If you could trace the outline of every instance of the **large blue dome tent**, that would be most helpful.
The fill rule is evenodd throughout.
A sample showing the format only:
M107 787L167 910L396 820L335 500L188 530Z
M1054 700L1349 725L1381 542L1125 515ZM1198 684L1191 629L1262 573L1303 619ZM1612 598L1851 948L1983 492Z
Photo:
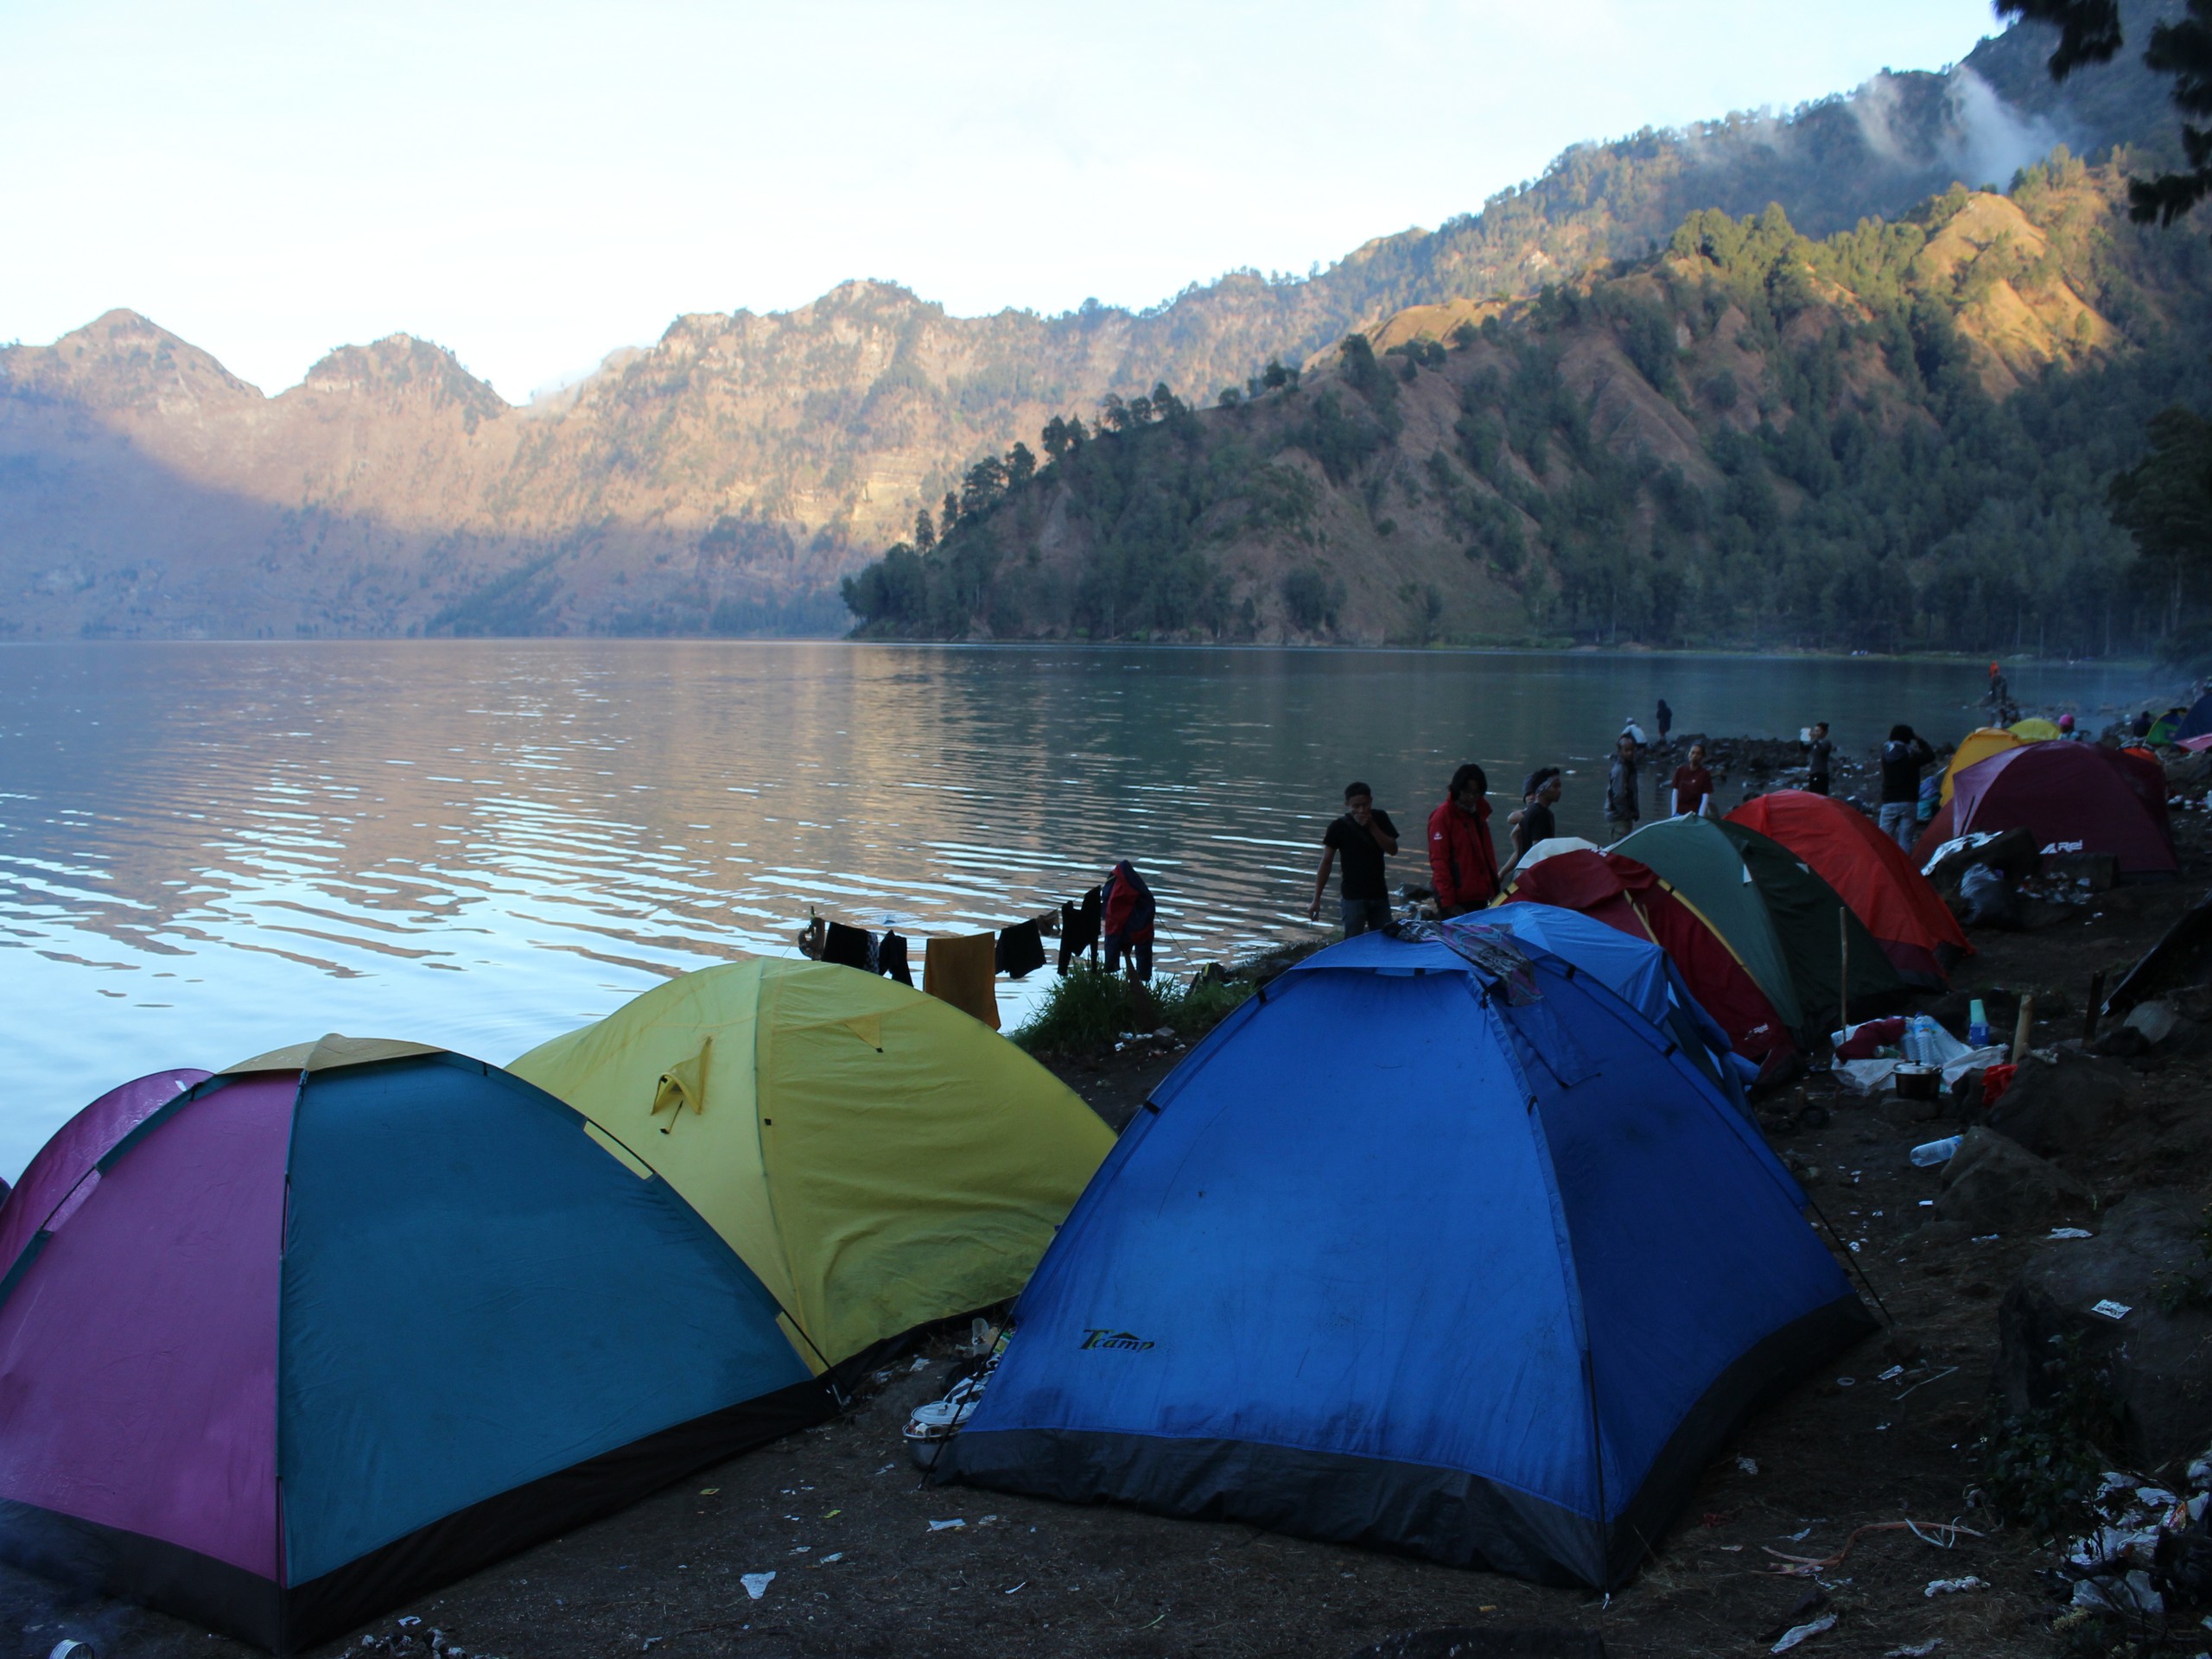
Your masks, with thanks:
M1072 1501L1115 1500L1173 1515L1232 1519L1309 1537L1376 1545L1544 1580L1611 1588L1634 1571L1732 1430L1758 1402L1871 1332L1874 1323L1802 1215L1802 1192L1675 1039L1569 963L1479 926L1418 942L1371 933L1309 957L1232 1015L1163 1084L1093 1180L1015 1307L1014 1336L973 1419L944 1451L937 1478Z

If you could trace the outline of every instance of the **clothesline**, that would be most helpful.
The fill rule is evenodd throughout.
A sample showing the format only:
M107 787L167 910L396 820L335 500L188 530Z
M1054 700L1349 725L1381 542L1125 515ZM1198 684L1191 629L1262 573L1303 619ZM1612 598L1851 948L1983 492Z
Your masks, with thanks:
M1149 978L1155 908L1150 891L1125 860L1116 864L1105 882L1048 912L1029 917L988 933L933 936L925 943L923 988L998 1028L995 977L1000 972L1016 981L1046 965L1046 938L1058 940L1057 971L1065 976L1086 953L1095 963L1103 944L1109 972L1126 950L1140 978ZM880 934L813 912L797 938L802 956L891 977L912 987L909 941L891 927Z

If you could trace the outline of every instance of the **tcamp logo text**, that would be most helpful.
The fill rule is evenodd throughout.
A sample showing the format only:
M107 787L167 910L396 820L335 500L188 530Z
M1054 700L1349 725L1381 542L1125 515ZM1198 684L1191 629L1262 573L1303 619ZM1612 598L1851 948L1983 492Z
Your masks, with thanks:
M1154 1341L1142 1338L1133 1333L1104 1328L1085 1330L1082 1350L1109 1349L1129 1351L1142 1351L1153 1349L1155 1345Z

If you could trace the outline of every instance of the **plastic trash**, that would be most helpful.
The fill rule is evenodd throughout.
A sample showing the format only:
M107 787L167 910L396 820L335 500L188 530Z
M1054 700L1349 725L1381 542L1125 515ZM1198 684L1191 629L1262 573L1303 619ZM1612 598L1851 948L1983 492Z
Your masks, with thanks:
M2085 1239L2094 1236L2088 1230L2074 1227L2060 1227L2052 1229L2048 1236L2050 1239Z
M949 1519L939 1520L932 1519L927 1523L931 1533L952 1529L963 1529L968 1525L964 1518L957 1517Z
M1770 1652L1779 1654L1793 1649L1811 1637L1832 1630L1838 1622L1838 1615L1832 1611L1814 1620L1793 1627L1784 1633L1770 1648Z
M2132 1306L2107 1298L2093 1304L2089 1311L2115 1322L2124 1319L2132 1311Z
M96 1650L89 1644L78 1639L65 1637L55 1644L50 1651L48 1659L97 1659Z
M1981 1047L1989 1044L1989 1027L1984 1002L1980 999L1972 999L1969 1005L1967 1042L1969 1047Z
M1910 1161L1915 1166L1925 1168L1939 1166L1948 1162L1958 1149L1964 1135L1952 1135L1912 1147L1910 1154Z
M1901 1645L1885 1651L1884 1659L1926 1659L1926 1656L1933 1654L1942 1644L1942 1637L1932 1637L1916 1643Z
M1946 1594L1974 1592L1989 1589L1988 1582L1976 1575L1948 1579L1940 1579L1930 1581L1923 1592L1925 1598L1931 1598Z
M777 1575L773 1570L763 1573L747 1573L741 1576L741 1581L749 1598L753 1600L760 1600Z

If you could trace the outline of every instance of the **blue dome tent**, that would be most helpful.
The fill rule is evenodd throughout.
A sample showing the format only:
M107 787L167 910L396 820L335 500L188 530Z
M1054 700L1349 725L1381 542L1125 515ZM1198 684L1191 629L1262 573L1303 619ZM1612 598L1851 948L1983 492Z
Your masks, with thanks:
M1733 1052L1729 1036L1694 997L1681 970L1663 948L1649 939L1634 937L1591 916L1551 905L1524 901L1498 906L1473 918L1453 919L1440 925L1446 932L1471 925L1505 929L1523 943L1559 957L1592 976L1661 1030L1673 1035L1697 1066L1740 1111L1751 1113L1744 1089L1758 1076L1758 1066Z
M1310 957L1232 1015L1157 1091L1088 1189L1016 1306L1014 1337L975 1416L942 1456L938 1478L1073 1501L1115 1500L1173 1515L1234 1519L1305 1536L1376 1545L1549 1581L1613 1587L1632 1573L1737 1423L1764 1398L1865 1336L1874 1324L1802 1216L1802 1192L1675 1040L1568 962L1476 926L1422 942L1368 935Z

